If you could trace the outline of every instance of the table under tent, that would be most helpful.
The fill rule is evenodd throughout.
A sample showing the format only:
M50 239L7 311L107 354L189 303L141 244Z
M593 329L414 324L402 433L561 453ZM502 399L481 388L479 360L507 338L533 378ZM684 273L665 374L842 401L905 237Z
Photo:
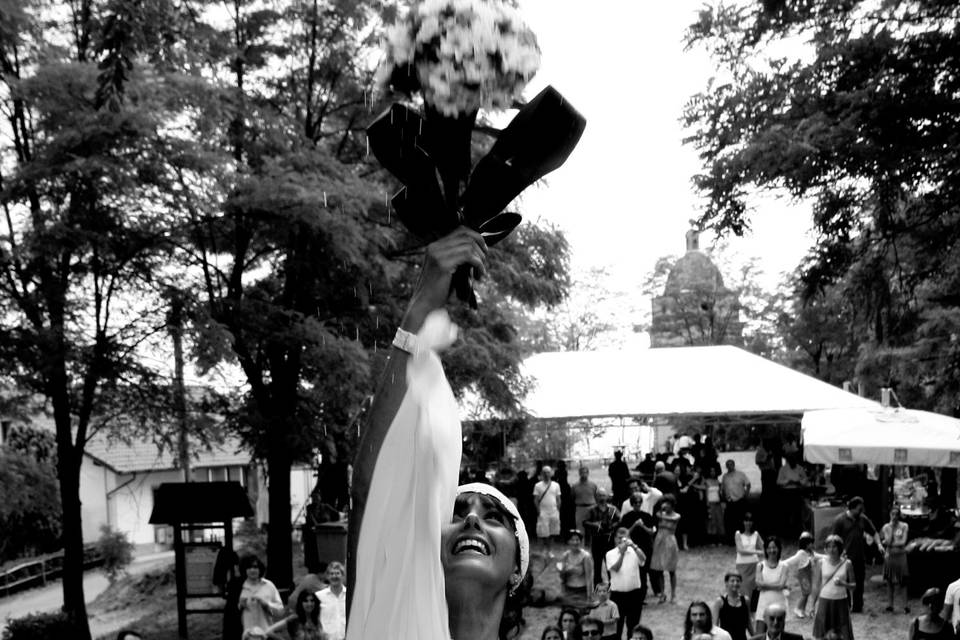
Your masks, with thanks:
M948 582L960 575L960 553L953 542L960 538L960 529L940 534L935 539L929 539L922 530L929 521L929 508L921 496L918 500L912 491L902 491L896 486L912 479L891 477L895 468L905 471L910 468L933 468L957 470L960 465L960 420L944 415L922 411L882 406L871 409L837 409L806 412L802 421L805 460L819 464L852 464L879 465L880 486L886 491L892 488L894 495L884 495L883 504L897 504L910 527L912 544L908 555L911 577L911 591L917 593L925 587L937 586L943 589Z

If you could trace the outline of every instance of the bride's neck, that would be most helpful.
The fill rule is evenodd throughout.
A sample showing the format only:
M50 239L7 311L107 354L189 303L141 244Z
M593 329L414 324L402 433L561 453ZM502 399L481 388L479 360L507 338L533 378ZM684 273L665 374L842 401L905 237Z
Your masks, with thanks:
M488 597L475 588L457 589L448 584L446 591L448 604L450 632L453 640L498 640L499 629L506 597L506 591L501 591Z

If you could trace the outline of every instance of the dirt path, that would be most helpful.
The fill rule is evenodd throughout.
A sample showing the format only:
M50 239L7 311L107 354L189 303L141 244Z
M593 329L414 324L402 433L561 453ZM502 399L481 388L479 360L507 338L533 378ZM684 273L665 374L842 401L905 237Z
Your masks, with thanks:
M54 611L63 605L61 581L53 581L42 587L30 590L0 599L0 635L6 627L6 623L9 618L17 618L28 614ZM138 574L171 563L173 559L173 551L136 557L128 570L132 574ZM84 577L84 595L88 604L107 588L108 582L102 572L94 570L86 573ZM117 616L109 615L102 620L97 616L91 617L91 630L95 636L121 628L125 621L112 620ZM103 628L99 632L94 627Z

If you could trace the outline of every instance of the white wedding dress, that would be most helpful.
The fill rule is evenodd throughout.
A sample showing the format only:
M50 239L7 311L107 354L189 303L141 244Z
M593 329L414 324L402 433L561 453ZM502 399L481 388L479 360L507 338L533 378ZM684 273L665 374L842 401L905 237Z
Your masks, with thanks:
M352 601L346 640L450 640L443 569L440 558L441 526L451 520L456 496L462 446L458 407L436 352L452 344L457 331L444 311L435 311L429 315L418 335L418 353L410 358L407 367L407 391L382 445L374 469L358 541Z

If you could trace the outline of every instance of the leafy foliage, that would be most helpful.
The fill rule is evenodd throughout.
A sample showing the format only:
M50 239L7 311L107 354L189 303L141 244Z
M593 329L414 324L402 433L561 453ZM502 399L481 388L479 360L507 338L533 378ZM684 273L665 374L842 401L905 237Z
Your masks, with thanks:
M55 469L50 459L36 455L40 450L30 445L26 452L20 447L27 439L22 436L17 436L19 444L0 446L0 562L17 558L51 552L60 548L61 523L61 505Z
M117 579L121 576L132 561L134 546L124 532L112 530L109 526L103 524L96 546L98 552L103 559L102 569L111 584L115 583Z
M956 98L960 85L956 54L960 46L960 7L955 3L915 0L880 2L817 0L803 3L766 2L746 6L716 5L705 8L687 34L689 45L706 47L718 65L719 79L688 103L684 117L692 132L688 140L698 149L705 170L694 181L708 201L701 222L740 234L749 224L748 201L752 189L780 189L813 202L813 223L820 236L800 271L794 308L799 323L797 347L813 354L815 370L821 353L843 354L842 375L852 372L872 395L878 386L895 386L902 401L955 414L960 408L954 342L958 253L960 241L960 193L955 179L960 163L956 142L960 129ZM768 51L788 51L786 43L805 42L801 55L774 57ZM826 320L835 311L837 322Z
M18 618L9 619L3 632L2 640L46 640L50 638L69 638L75 629L69 617L64 612L55 612L53 613L39 613L31 614Z

